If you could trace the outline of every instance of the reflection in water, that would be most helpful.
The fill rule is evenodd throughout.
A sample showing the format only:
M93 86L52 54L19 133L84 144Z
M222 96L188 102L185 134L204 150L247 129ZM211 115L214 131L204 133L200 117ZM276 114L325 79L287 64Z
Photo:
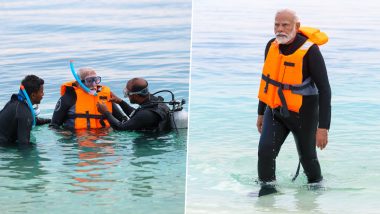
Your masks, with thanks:
M313 189L308 185L304 185L304 186L298 189L294 195L295 199L295 203L297 210L305 212L309 212L311 211L321 213L323 213L322 210L317 202L317 200L323 193L326 189L325 188Z
M255 207L260 210L260 209L264 209L263 210L271 208L274 212L275 211L281 212L279 211L285 212L286 210L273 209L275 208L276 199L275 201L275 194L270 194L272 195L268 195L258 198L258 200L256 202L254 207Z
M172 139L170 132L169 134L164 134L162 135L154 133L142 133L142 134L133 139L132 140L132 148L134 156L134 160L138 160L139 157L144 157L149 156L160 155L170 151L168 147L170 144L171 146L173 142L169 141Z
M172 142L168 141L173 137L167 137L171 134L143 133L132 140L132 147L133 157L130 161L130 164L136 167L136 168L132 173L130 180L132 183L129 188L132 195L136 196L145 197L151 197L154 193L154 189L151 184L158 178L155 176L161 176L159 163L161 158L154 158L154 156L159 156L171 151L170 148ZM163 163L161 163L162 168Z
M4 201L2 206L9 211L22 212L29 209L31 213L42 213L44 207L57 209L57 213L61 213L75 209L75 213L83 210L79 207L85 207L93 213L111 206L116 213L123 213L123 210L129 210L133 213L148 213L153 209L159 213L179 213L183 211L185 186L186 142L186 131L177 135L176 133L169 133L162 135L153 135L145 133L127 132L119 132L110 130L95 130L76 132L54 131L47 129L37 132L38 138L53 139L52 141L38 142L36 147L25 151L13 148L0 148L0 201Z
M302 213L312 212L319 213L324 213L321 208L317 201L322 194L325 189L321 188L322 189L310 189L310 186L305 185L300 187L292 194L289 192L282 193L278 193L264 196L258 198L255 204L255 207L263 211L270 209L271 212L279 212L281 213L294 212L294 211ZM283 204L284 201L290 202L292 201L294 202L290 203ZM292 204L296 207L288 206Z
M186 130L178 134L172 132L163 134L130 132L121 132L106 130L85 130L73 132L59 132L62 137L58 140L64 154L64 165L68 166L72 171L67 173L70 178L69 185L74 188L67 191L77 193L89 193L99 191L113 191L114 184L118 183L125 188L125 194L129 194L140 197L150 197L156 194L161 193L164 187L163 182L171 181L185 174L185 166ZM183 151L183 157L176 161L179 151ZM183 167L183 170L178 170L177 167Z
M98 130L93 130L77 130L71 134L71 138L67 138L67 132L65 137L59 140L65 147L67 146L72 147L73 151L77 151L77 158L74 158L70 155L66 157L70 165L73 165L74 172L69 174L75 182L69 183L74 187L79 187L79 189L69 190L72 192L83 193L110 189L107 186L103 187L102 183L113 182L117 180L108 178L113 174L111 168L117 166L121 159L122 158L115 155L114 145L114 141L108 140L106 138L110 131L106 129Z
M43 168L40 162L45 161L49 161L49 159L41 157L41 155L36 147L31 146L29 147L19 148L11 147L13 148L4 147L0 147L0 174L1 182L0 187L5 188L11 190L21 190L29 192L43 192L46 190L46 186L49 182L42 177L48 173Z

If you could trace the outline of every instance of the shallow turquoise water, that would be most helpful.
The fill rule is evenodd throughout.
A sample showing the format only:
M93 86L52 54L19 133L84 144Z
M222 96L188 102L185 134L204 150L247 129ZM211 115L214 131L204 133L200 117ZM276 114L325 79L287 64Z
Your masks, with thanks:
M188 149L187 198L186 205L187 213L275 213L378 213L380 192L380 156L379 133L380 97L378 92L380 88L380 68L379 57L380 47L377 36L380 32L377 26L380 19L378 13L380 6L376 1L320 1L316 2L304 1L256 1L242 0L222 2L214 0L208 1L193 0L193 17L190 122ZM333 94L332 101L332 122L327 149L318 152L324 178L325 190L311 191L305 186L306 178L303 174L292 184L291 179L295 172L298 159L294 141L290 135L284 144L277 160L277 178L280 194L259 198L250 196L260 189L254 181L257 177L257 151L259 135L255 126L257 117L257 92L263 61L263 56L266 43L273 37L273 25L274 15L277 9L288 7L297 11L302 24L323 29L330 37L330 42L321 47L327 66Z
M109 86L118 95L122 98L122 89L129 78L138 76L145 77L149 82L151 92L169 88L176 94L176 98L188 100L190 51L191 9L191 1L139 1L135 0L121 1L41 1L19 0L15 1L0 1L0 46L2 50L0 54L0 83L2 87L0 94L0 109L9 99L11 94L17 92L21 79L26 75L32 73L45 79L45 95L40 106L42 116L50 118L59 97L60 84L73 79L69 69L69 60L74 58L76 68L87 66L93 67L102 77L102 83ZM183 213L185 192L186 152L187 129L159 136L106 130L95 132L88 131L83 133L58 133L44 126L35 128L32 132L33 140L36 144L35 148L24 150L0 148L0 202L2 213L148 213Z

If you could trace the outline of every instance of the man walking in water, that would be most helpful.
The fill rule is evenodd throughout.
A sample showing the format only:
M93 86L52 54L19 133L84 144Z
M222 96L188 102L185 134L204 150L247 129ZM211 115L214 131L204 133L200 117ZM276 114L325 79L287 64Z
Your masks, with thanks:
M259 91L259 96L257 127L261 135L258 152L258 175L261 186L259 196L276 192L274 185L276 179L275 172L276 158L284 141L290 132L293 134L296 144L301 164L308 179L308 183L317 183L323 179L317 157L316 148L324 149L328 142L328 130L330 126L331 114L331 91L324 60L317 45L325 44L329 38L317 29L300 27L300 22L295 12L287 8L276 12L274 29L275 37L268 42L265 52L265 58Z

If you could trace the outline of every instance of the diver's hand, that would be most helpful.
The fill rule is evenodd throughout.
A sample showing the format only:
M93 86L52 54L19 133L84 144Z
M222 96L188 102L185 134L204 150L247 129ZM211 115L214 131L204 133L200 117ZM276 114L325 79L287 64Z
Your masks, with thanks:
M256 125L259 133L261 134L262 130L263 122L263 115L258 115L257 121Z
M105 114L103 113L109 112L109 111L107 107L104 103L99 103L99 102L96 104L97 106L98 113L99 111L101 114Z
M40 126L38 125L50 124L52 120L49 118L44 118L36 117L36 125L37 125Z
M322 150L325 148L328 142L328 130L323 128L318 128L316 134L316 146Z
M111 96L109 100L111 102L113 102L119 104L122 102L122 99L118 97L111 91Z

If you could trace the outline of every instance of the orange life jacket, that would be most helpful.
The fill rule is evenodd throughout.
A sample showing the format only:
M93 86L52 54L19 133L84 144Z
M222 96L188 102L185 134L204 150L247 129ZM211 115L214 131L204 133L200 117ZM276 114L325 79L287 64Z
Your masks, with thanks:
M310 77L303 81L302 68L304 56L313 44L323 44L328 41L328 37L317 29L306 27L300 28L300 33L304 34L308 39L304 44L291 55L282 55L279 49L279 45L276 41L273 41L269 49L263 68L258 97L262 102L266 103L269 107L274 108L281 107L286 116L288 114L288 110L298 113L300 108L302 105L302 95L311 95L318 94L317 90Z
M64 83L61 87L61 96L65 94L67 87L72 87L75 92L77 97L75 105L74 125L73 129L97 128L111 127L106 119L102 115L102 114L97 111L96 105L98 102L106 104L109 111L112 112L112 102L108 101L111 95L110 94L111 92L109 87L105 86L98 86L99 91L98 91L96 96L89 94L85 91L74 81Z

